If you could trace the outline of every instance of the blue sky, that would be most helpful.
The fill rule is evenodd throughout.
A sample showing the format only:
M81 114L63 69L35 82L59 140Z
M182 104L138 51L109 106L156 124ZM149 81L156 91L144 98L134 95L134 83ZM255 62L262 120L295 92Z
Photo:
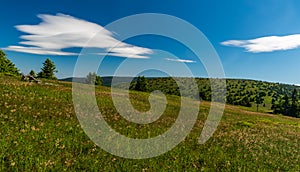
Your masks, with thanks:
M300 84L300 67L300 35L300 1L294 0L263 0L199 1L178 1L170 0L160 1L156 0L146 1L137 0L123 1L93 1L89 0L79 1L38 0L19 1L13 0L1 0L2 5L0 17L2 23L0 29L0 48L6 52L8 58L13 61L22 72L27 73L32 69L38 72L44 60L48 57L55 62L58 70L57 77L62 78L72 76L77 57L76 53L81 51L81 42L68 42L64 39L73 36L71 40L87 39L89 35L85 28L94 31L120 18L135 14L146 13L161 13L175 16L187 21L203 32L215 48L222 62L226 77L231 78L243 78L296 84ZM178 63L185 63L196 76L206 76L206 73L200 61L183 45L173 40L158 36L145 35L131 38L122 42L123 46L111 52L111 56L105 58L98 72L102 76L111 75L121 62L128 58L133 62L128 71L136 65L142 65L162 63L175 71ZM107 30L103 35L106 41L113 40L118 33L111 35L112 31ZM68 31L73 29L82 30L86 34L80 35L69 35ZM50 34L55 30L61 31L67 34L57 38ZM29 27L29 25L38 26L48 18L48 25L41 27ZM156 49L166 51L179 58L179 60L167 53L156 53ZM106 45L100 46L104 50L108 48L110 44L102 42ZM156 72L148 72L147 75L160 75ZM38 35L48 36L47 39L38 37ZM123 75L129 74L125 71Z

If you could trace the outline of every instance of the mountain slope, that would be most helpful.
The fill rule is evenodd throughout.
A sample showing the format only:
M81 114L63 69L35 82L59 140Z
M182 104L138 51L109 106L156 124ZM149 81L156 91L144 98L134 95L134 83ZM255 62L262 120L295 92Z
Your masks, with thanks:
M113 171L117 170L126 171L198 171L205 170L214 171L218 170L229 171L236 171L241 170L254 171L300 171L300 156L299 152L300 142L300 119L247 111L236 106L227 105L221 123L211 139L203 145L197 143L210 106L210 102L201 102L200 111L194 128L184 141L172 150L160 156L151 159L137 160L126 159L109 154L98 147L87 137L81 128L74 111L71 93L71 83L60 82L50 85L21 82L17 78L0 76L0 119L1 123L0 130L0 167L1 171L23 170L27 171L48 170L60 171L64 170L73 171L83 170L90 171ZM170 128L175 120L180 109L180 98L176 96L167 96L168 106L162 117L156 122L146 125L140 125L128 122L118 114L110 97L110 89L106 87L96 87L96 92L99 109L106 120L115 130L126 136L136 138L147 138L156 136L166 131ZM131 102L136 109L143 111L149 110L148 93L132 91L131 96ZM191 100L189 109L198 106L197 102Z

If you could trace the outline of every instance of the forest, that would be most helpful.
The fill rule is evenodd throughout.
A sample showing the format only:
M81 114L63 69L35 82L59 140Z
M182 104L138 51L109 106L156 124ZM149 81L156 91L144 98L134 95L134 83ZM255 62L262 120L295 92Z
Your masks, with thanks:
M299 90L300 92L300 87L293 85L284 84L280 83L274 83L261 81L240 79L226 79L226 104L237 105L247 107L253 107L258 111L260 107L265 109L269 109L270 113L286 115L286 116L299 117L300 111L300 103L299 101L300 97ZM175 78L167 77L169 78L146 78L140 75L135 81L130 84L130 89L134 90L141 91L151 92L155 90L159 90L166 94L175 95L181 96L181 94ZM219 83L220 83L221 79L196 78L196 82L198 86L200 100L211 101L211 84L214 84L217 89L219 85L219 88L215 93L217 98L213 101L218 101L218 95L223 95L220 93L224 92ZM193 92L188 93L190 89L188 84L181 84L185 86L182 90L188 95L184 95L192 98L196 97ZM188 83L190 78L180 78L179 80L182 82L186 81Z

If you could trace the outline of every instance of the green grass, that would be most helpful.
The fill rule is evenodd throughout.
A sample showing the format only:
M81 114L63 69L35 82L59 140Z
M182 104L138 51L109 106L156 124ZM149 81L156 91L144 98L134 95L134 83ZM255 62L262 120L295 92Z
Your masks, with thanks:
M0 76L0 155L0 171L77 171L81 170L90 171L300 171L300 119L253 112L234 106L227 106L221 122L217 130L209 141L202 145L197 143L210 106L209 102L202 102L200 108L198 119L192 131L182 143L169 152L157 157L141 160L126 159L109 154L98 147L85 135L76 117L72 103L71 84L63 82L52 82L52 84L39 84L22 82L12 77ZM138 138L147 138L156 136L166 131L174 122L180 109L180 98L175 96L167 96L168 104L166 111L160 119L152 124L144 125L133 124L122 118L114 108L110 95L110 89L106 87L97 87L96 92L99 108L107 122L117 131L129 137ZM137 110L145 111L149 109L148 93L131 92L131 102ZM190 109L199 105L195 102L191 102Z

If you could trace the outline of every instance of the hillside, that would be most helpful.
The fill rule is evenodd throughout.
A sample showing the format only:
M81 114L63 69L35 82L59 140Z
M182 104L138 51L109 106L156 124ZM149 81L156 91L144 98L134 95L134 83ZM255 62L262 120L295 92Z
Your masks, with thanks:
M282 114L295 117L300 117L300 86L291 85L280 83L276 83L261 81L242 79L226 79L226 103L228 104L242 106L242 108L252 111L265 112L265 113ZM150 92L156 90L160 90L166 94L181 96L178 86L174 78L163 77L161 78L147 78L147 88L143 91ZM195 80L198 86L198 94L201 100L207 101L211 101L211 81L218 89L219 87L218 91L214 93L216 96L216 100L223 98L219 96L224 90L220 85L220 79L196 78ZM182 88L187 96L193 98L197 96L190 91L190 84L183 84L184 86ZM129 83L124 80L117 85L114 85L119 88L127 88ZM285 103L287 104L289 109L295 109L294 112L285 113L283 108ZM178 78L180 82L184 82L188 83L190 80L190 78ZM295 107L292 107L292 97L295 90L297 91L294 98L295 102ZM130 88L134 89L136 82L135 78L131 84L130 82ZM261 100L259 103L257 100L258 95ZM103 77L107 80L106 78L112 78L110 77ZM106 82L108 86L110 82ZM123 80L119 78L118 78L118 80Z
M67 77L69 78L65 78L59 79L60 81L73 82L85 83L86 78L82 77ZM126 83L132 80L132 78L134 82L135 80L135 78L129 77L114 77L114 82L115 84L119 84ZM101 77L103 81L103 85L106 86L111 86L112 81L113 77L109 76L105 76L107 77Z
M75 114L72 101L71 83L63 82L56 82L52 84L39 84L22 82L17 78L5 76L0 76L0 138L0 171L7 171L42 171L46 170L61 171L65 170L70 171L112 171L116 170L127 171L242 171L300 171L300 164L300 119L262 113L252 112L236 106L227 105L223 118L217 130L209 141L202 145L197 143L210 106L209 102L203 101L200 106L200 110L197 121L192 131L184 141L172 150L160 156L151 159L137 160L126 159L111 155L96 146L85 134L81 128ZM162 133L170 127L177 117L177 113L180 108L180 99L176 96L167 96L168 106L162 117L156 122L146 125L139 125L128 122L117 113L110 97L110 89L106 87L97 87L96 92L99 109L109 124L117 131L126 136L137 138L144 138L153 137ZM132 102L135 108L144 111L149 108L147 97L149 93L136 92L131 92ZM199 106L197 102L190 100L190 109Z

